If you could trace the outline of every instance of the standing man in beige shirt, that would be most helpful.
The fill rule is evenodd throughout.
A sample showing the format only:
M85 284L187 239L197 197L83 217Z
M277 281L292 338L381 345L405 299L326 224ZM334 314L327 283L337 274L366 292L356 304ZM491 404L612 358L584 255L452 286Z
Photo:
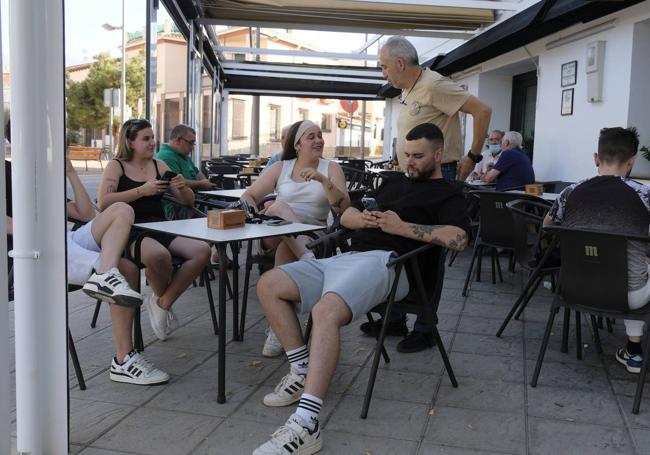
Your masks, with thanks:
M405 165L405 134L413 127L422 123L432 123L441 129L445 138L444 151L441 170L445 179L454 180L458 171L458 179L464 181L476 164L482 160L482 150L491 117L491 107L468 92L458 84L434 71L420 67L416 48L407 40L399 35L389 38L380 51L379 59L383 77L394 87L402 90L400 101L401 106L397 124L397 156L400 164ZM459 112L469 113L473 118L473 142L467 155L463 151L460 127Z

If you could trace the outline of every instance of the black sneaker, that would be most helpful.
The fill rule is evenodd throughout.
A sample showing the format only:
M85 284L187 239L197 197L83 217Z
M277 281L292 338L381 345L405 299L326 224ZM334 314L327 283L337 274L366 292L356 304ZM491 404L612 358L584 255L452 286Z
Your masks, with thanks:
M395 321L389 321L387 327L387 336L406 336L408 333L408 329L406 325L406 319ZM370 336L377 337L383 323L383 318L376 320L372 324L368 321L360 325L360 330L365 334Z
M433 347L435 344L431 333L412 331L401 341L397 345L396 350L401 353L415 353Z

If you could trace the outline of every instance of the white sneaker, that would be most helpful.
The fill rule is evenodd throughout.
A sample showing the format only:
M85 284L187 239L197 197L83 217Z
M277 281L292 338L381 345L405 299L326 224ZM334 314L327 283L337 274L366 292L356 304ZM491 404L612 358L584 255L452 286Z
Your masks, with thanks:
M171 308L168 311L168 333L173 331L180 327L180 322L177 316L173 311Z
M84 292L93 298L109 303L113 303L127 307L139 307L142 303L142 295L130 288L126 280L117 268L113 267L104 273L93 273L82 288Z
M265 330L267 336L262 352L262 356L271 358L276 357L284 353L284 349L271 328L270 327Z
M139 353L133 351L125 357L124 362L120 365L114 357L111 363L110 372L110 378L112 381L142 385L153 385L162 384L168 382L170 378L168 374L156 368Z
M266 395L263 400L264 405L271 407L276 407L287 406L300 400L302 395L306 378L304 375L297 374L292 369L288 374L284 376L280 382L275 388L273 392Z
M318 422L313 432L309 430L302 418L293 413L288 420L288 421L271 435L271 439L256 449L252 455L309 455L314 454L320 451L322 447L322 440Z
M172 317L168 311L163 309L159 306L157 297L153 294L147 296L145 301L149 316L150 323L153 331L157 338L162 341L166 340L170 331L169 326L169 319Z

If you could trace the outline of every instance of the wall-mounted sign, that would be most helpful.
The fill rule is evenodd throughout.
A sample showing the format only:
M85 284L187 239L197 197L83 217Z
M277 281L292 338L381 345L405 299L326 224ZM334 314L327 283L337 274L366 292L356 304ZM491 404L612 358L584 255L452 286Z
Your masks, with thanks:
M342 129L348 128L347 127L347 121L344 119L339 119L338 122L338 127Z
M562 90L561 113L561 115L565 116L573 114L573 108L574 88Z
M577 61L573 61L562 64L561 69L561 87L571 86L576 84L577 72Z

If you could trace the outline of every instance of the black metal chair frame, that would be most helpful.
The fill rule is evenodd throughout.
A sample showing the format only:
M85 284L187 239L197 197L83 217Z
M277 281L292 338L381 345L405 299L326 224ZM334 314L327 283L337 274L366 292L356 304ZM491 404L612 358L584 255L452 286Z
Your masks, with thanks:
M627 247L629 241L638 241L649 245L650 237L611 233L586 229L574 229L558 226L548 226L544 229L553 235L552 247L559 243L561 254L560 276L554 299L549 311L549 315L531 383L531 387L536 387L553 326L555 316L561 307L565 308L565 313L572 310L576 311L576 350L581 353L581 313L590 314L594 339L599 354L603 353L598 332L596 317L641 320L650 325L650 304L636 310L629 310L627 296ZM647 357L650 352L650 337L647 332L643 348L646 358L643 362L637 383L632 412L638 414L647 371Z
M395 267L395 276L387 301L377 305L366 315L370 323L375 323L370 312L377 312L387 314L394 312L423 316L426 322L431 324L434 343L439 351L453 388L458 386L457 381L437 327L437 308L432 308L429 302L433 295L427 295L418 262L418 255L437 246L427 243L409 252L390 260L385 267ZM377 342L360 417L366 420L371 400L381 356L389 364L390 359L384 345L388 323L388 318L383 318L382 326L376 338ZM347 229L343 228L335 232L323 236L306 246L313 249L326 244L325 254L335 255L336 247L352 232ZM395 296L401 275L407 263L411 270L411 277L416 282L411 284L411 289L406 298L398 302L395 301ZM305 341L308 341L311 330L311 315L305 334ZM444 261L440 261L440 266L444 266Z
M210 265L202 271L199 285L204 285L207 293L210 312L212 320L214 333L218 335L219 330L216 312L211 288L209 284L210 278L211 267ZM133 261L139 269L145 268L140 256L141 250L141 242L150 234L148 231L142 230L134 243L135 254L131 257L131 251L125 251L125 256ZM141 309L136 307L134 318L134 348L140 352L144 350L144 344L142 336L141 323ZM96 323L101 307L101 301L97 299L91 324L92 329L96 327ZM182 206L179 201L171 196L166 194L163 200L178 206ZM174 256L172 258L172 267L179 267L185 260ZM187 209L199 217L204 217L207 215L196 208L188 207ZM139 279L136 291L141 293L141 283ZM228 281L227 285L232 297L232 290ZM233 281L236 281L236 272L233 275Z
M506 203L516 199L539 201L543 201L542 199L527 195L490 191L471 191L470 194L479 198L480 210L479 214L480 218L478 232L474 244L474 249L462 293L464 297L468 297L468 289L474 267L476 262L475 280L480 283L483 251L487 248L491 250L492 278L492 283L496 284L495 269L498 273L499 279L503 283L503 277L499 260L498 249L514 252L513 231L514 227L510 213L506 207ZM511 255L509 271L514 271L514 259Z
M550 208L548 204L534 201L517 199L506 204L513 217L515 258L521 269L529 273L527 281L520 295L513 305L496 334L499 338L513 316L518 319L544 278L550 276L553 284L555 275L560 270L558 265L547 265L547 260L553 253L553 249L547 248L538 261L537 256L542 238L544 217ZM529 235L528 228L532 224L535 228L535 241L529 244Z

